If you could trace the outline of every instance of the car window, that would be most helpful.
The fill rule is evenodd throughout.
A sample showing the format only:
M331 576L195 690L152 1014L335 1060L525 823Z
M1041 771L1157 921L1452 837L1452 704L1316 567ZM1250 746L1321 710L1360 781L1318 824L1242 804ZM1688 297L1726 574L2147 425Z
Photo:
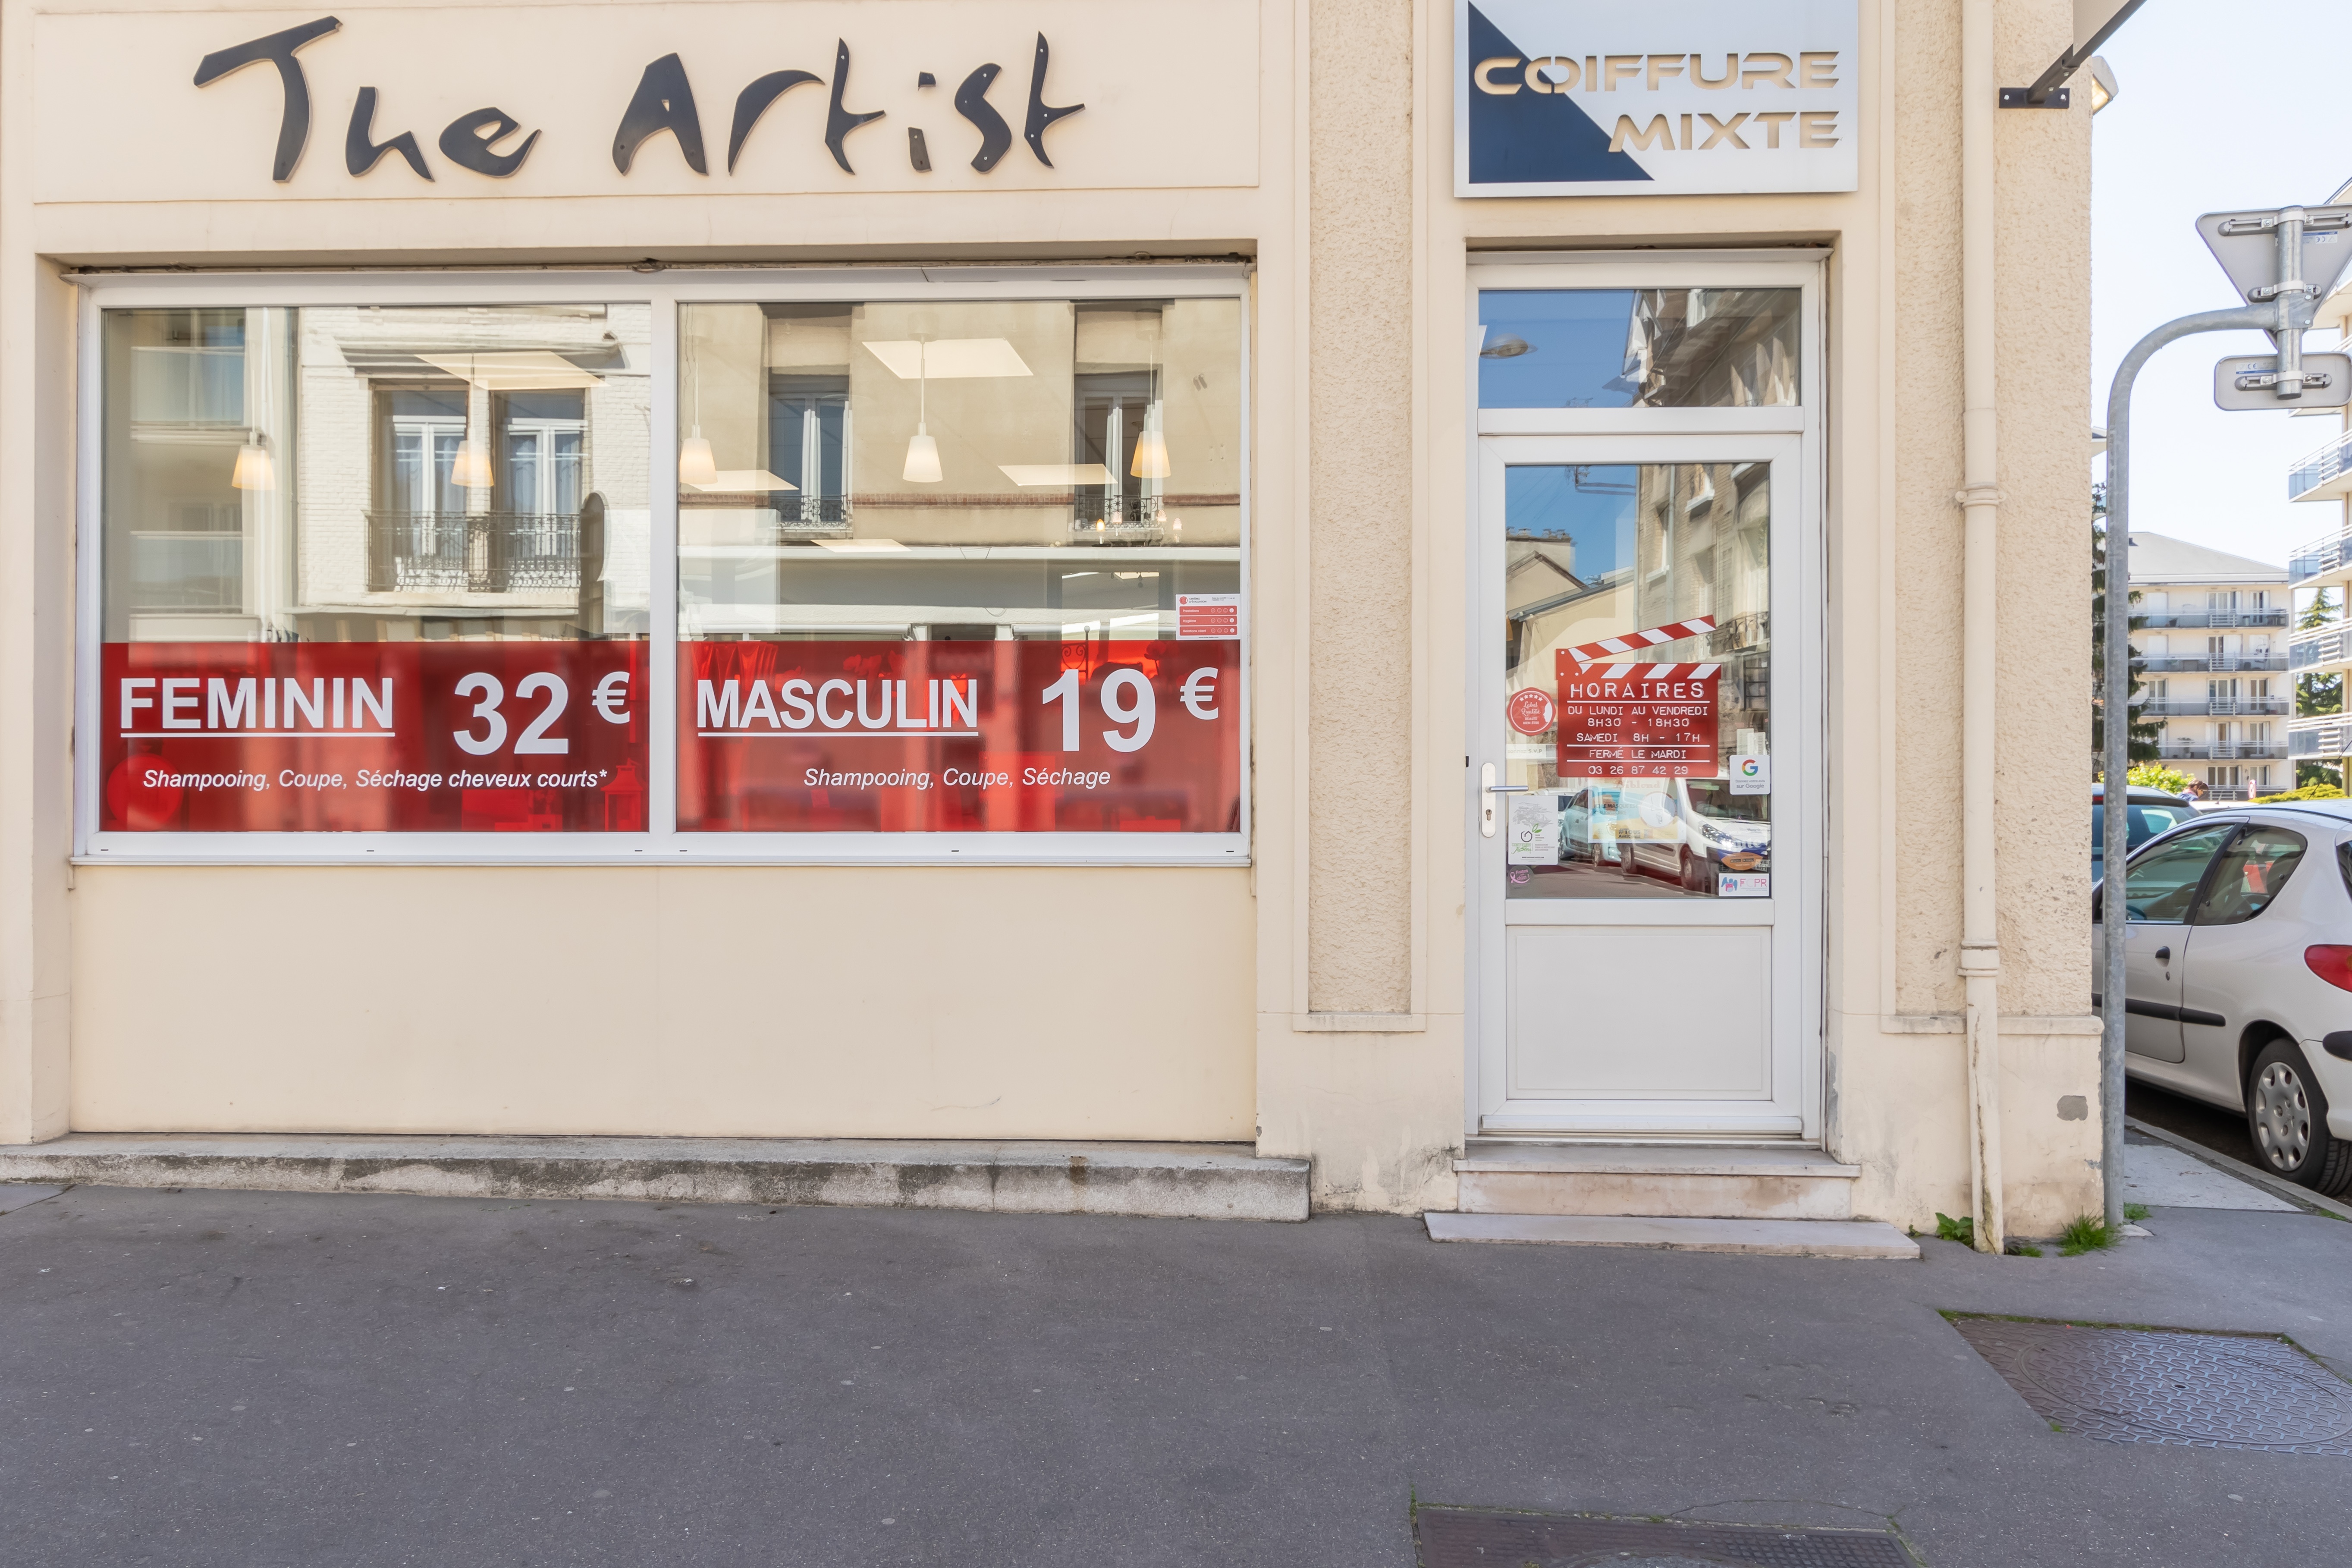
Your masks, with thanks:
M2348 839L2337 845L2336 855L2340 874L2344 880L2348 893L2352 893L2352 839Z
M2232 824L2184 832L2179 837L2155 847L2127 865L2126 901L2127 921L2153 923L2185 923L2201 878L2216 850L2235 829Z
M1735 795L1730 793L1730 780L1690 780L1685 785L1691 805L1699 815L1718 819L1759 822L1769 821L1769 796L1766 795Z
M2303 836L2282 827L2254 826L2244 830L2221 855L2204 897L2198 905L2194 924L2221 926L2255 919L2282 890L2308 847Z
M2126 826L2129 847L2135 848L2170 828L2195 816L2194 809L2185 805L2171 805L2158 804L2131 804L2126 806ZM2092 813L2092 844L2094 859L2102 858L2105 850L2104 827L2104 804L2094 803Z

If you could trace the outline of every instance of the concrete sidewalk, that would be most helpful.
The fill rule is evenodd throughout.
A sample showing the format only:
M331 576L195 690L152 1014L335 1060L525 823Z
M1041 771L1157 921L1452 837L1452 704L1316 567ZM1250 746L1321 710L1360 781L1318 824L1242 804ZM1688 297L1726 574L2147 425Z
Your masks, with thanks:
M847 1565L1411 1564L1412 1501L1758 1523L1893 1526L1931 1568L2332 1561L2352 1531L2352 1458L2098 1442L2050 1430L1937 1310L2281 1332L2352 1371L2352 1225L2312 1214L2159 1208L2146 1239L2082 1259L1985 1258L1932 1240L1916 1264L1436 1244L1411 1219L1323 1216L1297 1226L940 1213L77 1188L0 1216L0 1467L7 1500L7 1561L16 1565L767 1564Z

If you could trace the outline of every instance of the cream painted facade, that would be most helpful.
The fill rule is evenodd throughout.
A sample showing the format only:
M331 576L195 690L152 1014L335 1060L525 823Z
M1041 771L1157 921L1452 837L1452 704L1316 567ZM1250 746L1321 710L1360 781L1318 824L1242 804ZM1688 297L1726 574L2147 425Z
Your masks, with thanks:
M1853 1212L1918 1226L1969 1208L1970 1115L1962 980L1962 666L1961 4L1860 3L1860 188L1848 194L1458 199L1454 188L1454 8L1428 0L1231 0L1185 8L910 1L344 8L350 37L306 50L316 121L292 181L266 179L279 104L265 65L198 94L185 85L197 58L314 13L9 2L0 15L0 1142L84 1131L558 1132L1240 1142L1311 1159L1323 1208L1449 1209L1472 1111L1470 659L1493 641L1469 608L1476 443L1463 328L1480 264L1566 253L1801 258L1821 303L1808 460L1818 462L1819 649L1785 673L1816 692L1821 825L1814 1094L1821 1145L1861 1170ZM97 864L75 855L76 541L85 494L84 297L131 268L248 276L257 303L367 268L470 271L484 299L569 268L615 300L649 258L679 287L720 268L984 268L1017 280L1088 266L1244 264L1247 312L1248 864ZM1998 798L2044 796L2048 761L2087 747L2083 622L2081 453L2087 405L2089 116L2085 108L1997 116ZM2098 1205L2097 1060L2080 816L1998 809L2000 1158L2010 1230L2043 1236ZM1055 128L1051 170L1019 145L992 183L944 155L929 176L879 156L857 177L771 151L818 134L821 88L782 100L726 177L719 133L736 80L840 35L857 47L863 106L913 115L916 50L1007 61L999 98L1017 120L1030 36L1052 33L1059 89L1152 133L1087 139L1086 115ZM543 163L506 188L450 169L424 188L389 159L362 182L341 173L337 133L362 81L383 86L376 138L495 100L548 133ZM695 79L713 174L694 176L661 139L621 178L604 153L644 62L676 49ZM2069 40L2060 0L1970 0L1993 11L2000 81L2029 81ZM1125 963L1088 944L1087 910L1151 910L1150 952ZM534 47L460 47L461 25L526 30ZM679 416L657 384L653 427Z

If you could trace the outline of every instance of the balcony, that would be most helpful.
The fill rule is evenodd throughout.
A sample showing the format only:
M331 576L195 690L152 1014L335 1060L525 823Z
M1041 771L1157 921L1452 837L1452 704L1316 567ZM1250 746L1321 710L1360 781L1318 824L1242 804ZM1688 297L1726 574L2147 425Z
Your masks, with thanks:
M2198 717L2286 716L2290 710L2290 701L2284 698L2252 699L2234 699L2148 701L2136 705L2134 711L2145 719Z
M2134 628L2257 627L2280 627L2287 625L2288 616L2285 608L2270 609L2215 610L2155 613L2133 616Z
M399 511L368 513L368 591L488 594L572 592L579 586L579 527L577 514L526 512L440 513Z
M2283 760L2289 755L2289 746L2276 742L2205 743L2168 742L2161 748L2159 761L2209 761L2230 762Z
M2226 673L2284 671L2288 667L2286 655L2279 650L2267 653L2224 655L2199 655L2148 657L2136 661L2137 667L2146 673Z
M2299 670L2347 662L2346 627L2335 626L2306 633L2298 633L2290 645L2289 660L2291 669Z
M2352 456L2352 433L2346 433L2306 456L2291 468L2288 478L2290 501L2315 501L2338 498L2352 492L2352 466L2347 466L2347 456Z
M2290 755L2298 759L2345 755L2348 750L2347 742L2352 742L2352 723L2341 713L2291 721L2288 737Z

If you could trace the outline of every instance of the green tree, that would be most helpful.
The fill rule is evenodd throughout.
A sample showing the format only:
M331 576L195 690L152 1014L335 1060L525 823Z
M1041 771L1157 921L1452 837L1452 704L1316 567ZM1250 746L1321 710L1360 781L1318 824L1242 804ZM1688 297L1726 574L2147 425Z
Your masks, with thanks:
M2176 795L2185 794L2191 781L2188 775L2157 763L2142 763L2128 769L2126 784L2134 787L2157 789Z
M2092 723L2095 772L2104 764L2105 741L2105 650L2107 515L2105 486L2095 485L2092 499L2092 609L2093 666ZM2135 711L2128 727L2127 757L2136 762L2158 758L2163 722L2158 719L2142 718ZM2130 649L2128 692L2137 698L2144 684L2139 676L2145 665L2137 647ZM2145 618L2134 616L2127 619L2127 634L2143 626ZM2129 602L2137 604L2140 595L2134 592Z
M2341 673L2307 675L2297 678L2295 695L2296 714L2300 717L2316 717L2341 713L2344 707L2344 679Z

